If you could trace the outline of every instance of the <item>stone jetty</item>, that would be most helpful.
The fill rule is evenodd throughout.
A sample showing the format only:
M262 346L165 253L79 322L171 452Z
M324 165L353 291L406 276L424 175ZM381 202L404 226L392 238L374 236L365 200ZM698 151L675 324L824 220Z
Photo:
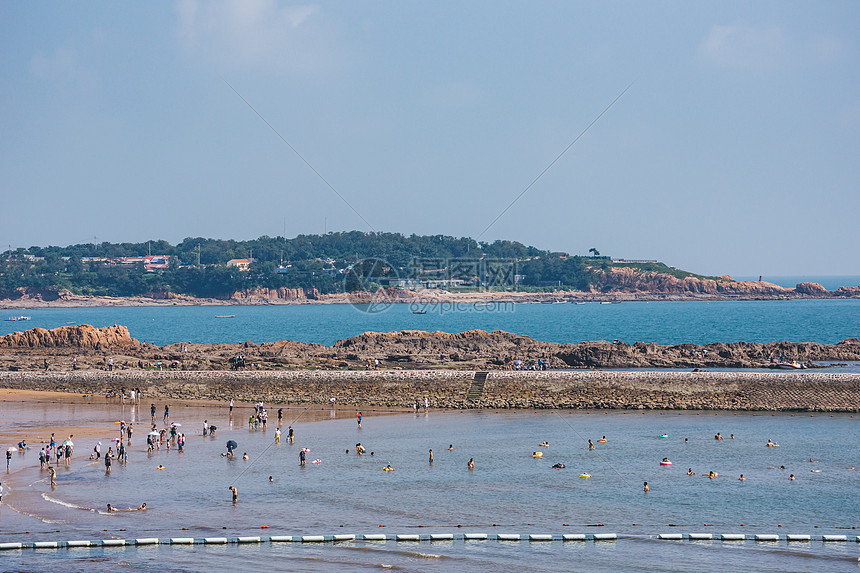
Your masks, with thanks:
M860 373L791 372L563 371L491 371L480 392L471 392L475 371L453 370L375 370L353 371L319 370L263 371L168 371L134 370L112 371L87 370L47 372L0 372L0 387L30 390L44 390L117 397L122 389L141 388L146 400L161 399L263 401L269 404L328 404L332 397L338 406L409 407L426 396L433 408L458 409L581 409L786 411L809 412L860 412Z

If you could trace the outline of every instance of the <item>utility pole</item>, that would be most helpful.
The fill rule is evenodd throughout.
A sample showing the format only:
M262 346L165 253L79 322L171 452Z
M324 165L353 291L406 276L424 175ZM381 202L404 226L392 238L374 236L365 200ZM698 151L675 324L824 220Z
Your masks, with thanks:
M199 243L198 242L197 249L197 266L199 267L201 263L201 247Z

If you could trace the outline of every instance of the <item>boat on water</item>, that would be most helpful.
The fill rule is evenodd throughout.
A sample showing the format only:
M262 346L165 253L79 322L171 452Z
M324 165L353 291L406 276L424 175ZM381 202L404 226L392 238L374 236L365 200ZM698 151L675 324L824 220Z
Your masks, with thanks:
M31 320L31 316L25 316L21 315L23 316L15 316L6 318L5 321L27 321Z
M806 366L798 362L793 360L794 361L782 361L776 364L776 367L780 369L793 370L797 370L806 368Z
M412 314L420 315L427 314L427 311L425 310L415 310L411 312L413 313Z
M235 315L231 315L216 315L215 318L235 318Z

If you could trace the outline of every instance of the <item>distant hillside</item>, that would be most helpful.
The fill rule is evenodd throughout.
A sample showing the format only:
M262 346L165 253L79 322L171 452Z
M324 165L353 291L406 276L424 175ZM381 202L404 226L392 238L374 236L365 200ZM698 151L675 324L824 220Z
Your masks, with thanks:
M228 299L244 297L242 293L267 291L284 294L280 298L305 299L327 294L386 288L405 290L433 288L455 292L520 290L536 292L558 290L590 292L689 292L779 295L793 291L765 283L738 283L729 277L707 277L680 270L656 261L615 261L590 248L591 256L577 256L543 250L514 241L479 242L469 238L438 235L428 236L354 232L302 235L289 239L265 236L249 241L188 238L176 245L161 240L142 243L110 243L41 247L8 251L0 257L0 299L28 297L51 300L65 293L85 296L148 297L165 298L184 296Z

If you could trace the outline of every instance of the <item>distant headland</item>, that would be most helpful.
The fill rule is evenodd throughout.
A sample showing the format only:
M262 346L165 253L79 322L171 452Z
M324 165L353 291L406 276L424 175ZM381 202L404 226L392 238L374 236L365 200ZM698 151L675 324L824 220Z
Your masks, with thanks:
M543 250L512 241L481 242L468 238L353 232L301 235L291 239L264 237L248 241L189 238L176 245L161 240L142 243L103 243L10 250L0 255L0 307L189 305L212 304L292 304L361 303L384 298L393 304L432 299L437 302L561 302L643 300L688 300L819 298L860 298L860 286L846 285L831 291L816 283L804 282L790 288L763 281L738 281L729 276L705 276L672 267L655 260L613 259L592 248L587 256Z

